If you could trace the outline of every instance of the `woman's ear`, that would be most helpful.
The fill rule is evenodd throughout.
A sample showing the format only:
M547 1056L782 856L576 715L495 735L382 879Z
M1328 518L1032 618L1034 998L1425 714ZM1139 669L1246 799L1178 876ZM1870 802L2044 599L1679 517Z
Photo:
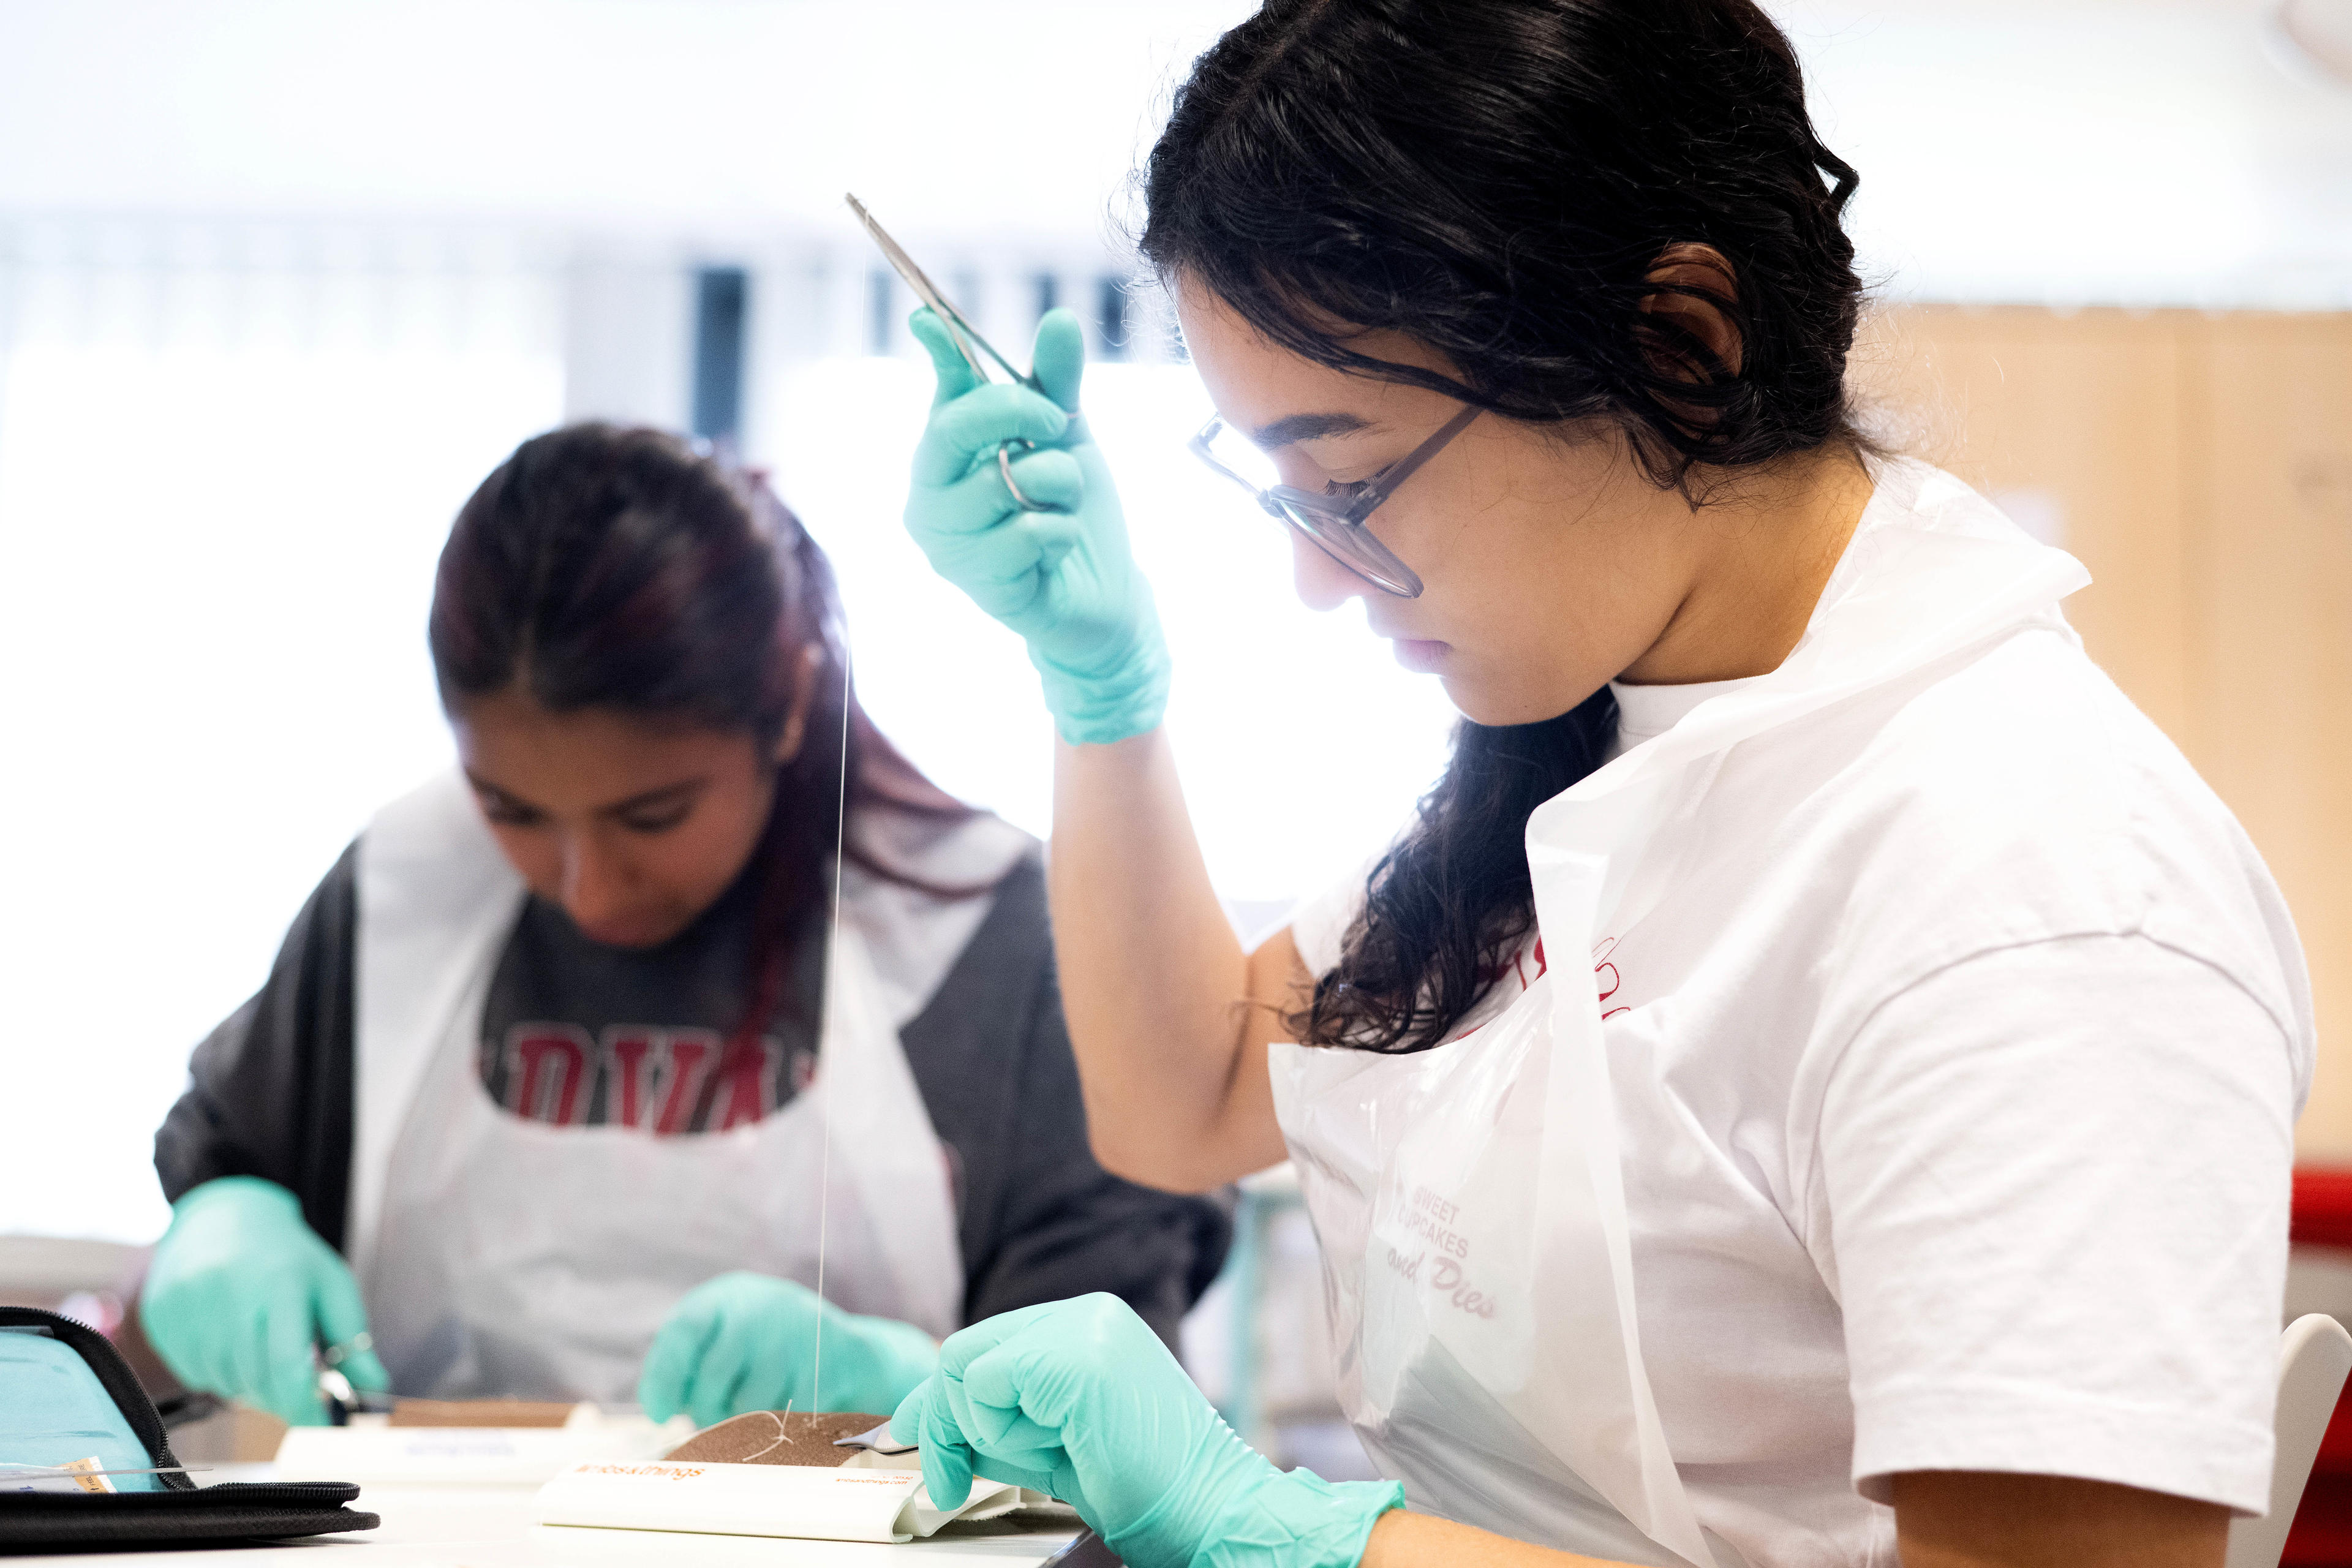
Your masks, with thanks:
M1679 331L1652 334L1652 353L1659 369L1691 382L1713 379L1713 369L1689 354L1684 337L1703 347L1728 374L1737 376L1741 370L1743 343L1732 308L1738 298L1737 276L1728 260L1710 246L1678 242L1661 252L1644 279L1656 290L1643 299L1640 310Z
M790 677L792 689L788 713L772 758L779 767L794 762L806 738L807 721L813 704L816 680L824 662L824 651L821 644L812 643L800 648Z

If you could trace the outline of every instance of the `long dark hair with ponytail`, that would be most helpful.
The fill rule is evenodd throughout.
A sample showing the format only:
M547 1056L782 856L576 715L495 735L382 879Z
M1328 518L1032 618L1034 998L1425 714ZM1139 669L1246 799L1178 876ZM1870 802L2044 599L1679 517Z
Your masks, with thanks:
M1278 346L1346 372L1427 387L1509 418L1566 429L1612 428L1651 479L1702 505L1720 477L1822 448L1862 448L1843 381L1863 295L1841 219L1857 177L1815 134L1792 47L1754 0L1269 0L1197 60L1146 167L1144 253L1164 279L1206 289ZM1535 921L1523 835L1532 809L1597 766L1615 730L1614 703L1605 688L1566 714L1523 727L1461 726L1447 773L1370 878L1366 909L1293 1028L1307 1042L1410 1052L1440 1044ZM1737 333L1737 356L1723 355L1651 303L1675 293L1704 302ZM1446 372L1378 359L1360 346L1366 330L1396 330L1438 351ZM1726 264L1722 287L1654 278L1676 247L1709 248Z
M845 632L835 577L826 556L761 478L704 457L664 431L591 423L571 426L525 441L462 506L439 561L428 640L445 709L487 695L517 690L551 713L601 709L749 735L763 756L772 755L801 700L803 742L778 772L772 805L753 858L760 879L746 1005L721 1073L756 1043L782 994L793 938L825 897L844 798L853 827L861 813L879 807L952 823L976 814L932 784L894 747L847 692L846 761L843 756ZM875 876L951 896L978 889L935 888L879 858L850 831L845 855ZM799 675L810 648L820 652L813 680Z

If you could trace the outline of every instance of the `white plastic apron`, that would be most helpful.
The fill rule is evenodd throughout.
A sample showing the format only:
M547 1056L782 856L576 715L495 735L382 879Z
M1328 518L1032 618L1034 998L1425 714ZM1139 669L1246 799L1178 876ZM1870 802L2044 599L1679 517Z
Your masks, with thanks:
M954 957L893 951L900 986L878 980L866 933L846 910L830 964L815 1086L769 1117L727 1131L662 1138L632 1127L557 1127L510 1115L491 1100L478 1074L478 1031L488 987L523 896L455 777L389 808L362 838L358 1132L354 1151L353 1253L377 1348L401 1393L456 1397L478 1394L632 1403L642 1358L658 1325L688 1289L728 1269L749 1268L815 1285L825 1096L832 1097L832 1175L824 1235L826 1297L847 1310L903 1319L941 1337L958 1326L963 1286L947 1163L897 1037ZM980 900L954 921L953 950L969 937Z
M1277 1110L1321 1247L1345 1411L1382 1473L1402 1479L1414 1506L1521 1540L1634 1563L1738 1563L1738 1553L1703 1529L1669 1452L1641 1355L1612 1080L1591 954L1602 933L1622 936L1674 883L1687 837L1672 829L1705 795L1729 745L1876 687L1939 677L2027 625L2057 624L2054 604L2089 580L2078 563L2002 525L1977 528L1968 519L1982 503L1956 480L1914 462L1881 465L1878 490L1800 647L1777 671L1703 705L1664 735L1628 752L1536 810L1526 837L1547 970L1510 1006L1468 1037L1404 1058L1276 1044L1271 1063ZM1959 528L1929 527L1946 510Z

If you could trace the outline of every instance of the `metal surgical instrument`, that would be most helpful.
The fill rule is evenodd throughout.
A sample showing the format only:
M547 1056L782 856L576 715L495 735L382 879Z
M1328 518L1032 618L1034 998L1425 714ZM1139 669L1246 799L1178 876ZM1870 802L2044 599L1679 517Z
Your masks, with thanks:
M1024 374L992 346L947 299L853 194L845 193L845 200L893 268L923 304L933 311L955 347L981 383L995 380L982 353L1015 384L1044 395L1045 391L1033 372ZM1034 502L1020 490L1011 470L1010 447L1034 449L1035 443L1023 440L1001 442L996 451L1000 476L1014 501L1025 511L1053 510ZM1073 430L1083 416L1077 410L1067 410Z

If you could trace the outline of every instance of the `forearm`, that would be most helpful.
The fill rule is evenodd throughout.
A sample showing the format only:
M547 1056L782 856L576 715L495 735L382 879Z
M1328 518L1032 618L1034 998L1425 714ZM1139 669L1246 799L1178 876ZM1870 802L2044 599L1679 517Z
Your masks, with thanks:
M1155 1186L1202 1191L1280 1160L1283 1151L1265 1081L1263 1042L1273 1009L1254 997L1253 968L1213 889L1190 821L1164 731L1155 730L1112 745L1057 745L1055 824L1049 878L1062 995L1097 1158L1113 1173Z
M1921 1471L1895 1478L1895 1502L1902 1561L1911 1568L2220 1568L2227 1551L2228 1513L2217 1505L2107 1483L2044 1475ZM1602 1568L1605 1561L1539 1547L1402 1509L1382 1515L1368 1538L1361 1568Z
M1361 1568L1623 1568L1623 1564L1523 1542L1431 1516L1396 1509L1383 1515L1374 1527L1366 1544Z
M2220 1568L2228 1553L2229 1513L2219 1505L2111 1483L2049 1475L1968 1472L1912 1472L1893 1478L1899 1552L1906 1568Z

